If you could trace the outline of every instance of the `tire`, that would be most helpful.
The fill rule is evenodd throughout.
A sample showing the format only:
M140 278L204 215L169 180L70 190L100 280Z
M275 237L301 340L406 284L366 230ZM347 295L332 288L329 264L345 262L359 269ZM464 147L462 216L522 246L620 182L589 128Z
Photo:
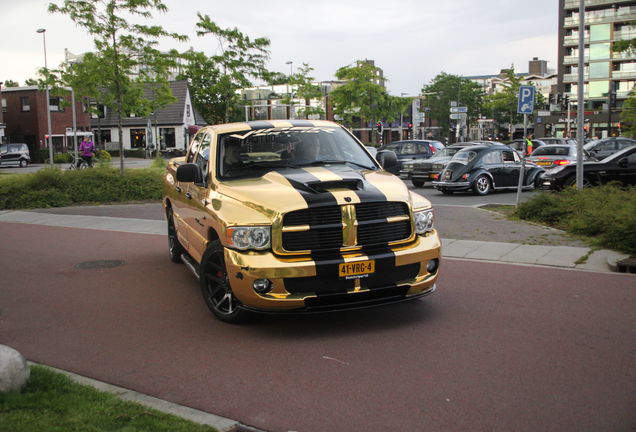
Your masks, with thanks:
M22 168L26 168L28 164L27 160L23 159L21 160L20 161L20 167Z
M571 187L576 187L576 176L571 176L564 182L564 186L566 187L573 186ZM588 179L584 177L583 180L583 188L587 188L591 187L591 183Z
M491 182L488 177L484 175L479 175L475 180L472 187L474 194L483 196L489 193L491 189Z
M174 218L173 211L171 207L169 207L168 212L168 234L169 250L170 260L174 263L182 263L181 259L181 255L186 252L184 247L180 243L178 239L174 222Z
M224 260L224 249L219 240L215 240L208 246L201 259L200 274L201 289L205 302L214 315L221 321L229 323L238 323L244 321L248 316L248 312L239 308L239 303L233 294Z
M411 181L414 187L423 187L423 186L425 183L425 181L417 180L412 179Z

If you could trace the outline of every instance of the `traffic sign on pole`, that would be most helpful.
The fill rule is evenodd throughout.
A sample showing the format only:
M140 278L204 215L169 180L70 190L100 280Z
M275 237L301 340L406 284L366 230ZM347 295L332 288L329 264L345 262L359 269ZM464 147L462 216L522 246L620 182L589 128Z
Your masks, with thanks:
M533 114L534 110L535 90L535 86L519 86L518 104L518 108L517 112L520 114Z

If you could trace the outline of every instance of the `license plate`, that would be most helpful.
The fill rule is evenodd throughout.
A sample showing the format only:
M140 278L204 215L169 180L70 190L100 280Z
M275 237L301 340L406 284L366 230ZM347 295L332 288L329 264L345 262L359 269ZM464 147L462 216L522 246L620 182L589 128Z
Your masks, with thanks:
M371 274L375 272L375 260L368 260L368 261L345 263L339 264L339 279L354 279L367 277Z
M552 162L550 161L537 161L537 165L541 165L545 166L552 165Z

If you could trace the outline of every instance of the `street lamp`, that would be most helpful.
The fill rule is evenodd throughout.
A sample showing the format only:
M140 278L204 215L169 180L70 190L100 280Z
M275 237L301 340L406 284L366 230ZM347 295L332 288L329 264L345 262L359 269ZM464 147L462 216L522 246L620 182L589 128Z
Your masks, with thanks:
M49 148L50 164L52 166L54 161L53 157L52 136L51 126L50 103L49 92L48 77L46 77L46 103L47 109L48 131L48 138L49 136L48 144ZM45 29L39 29L35 32L43 34L44 50L45 69L48 73L47 57L46 54L46 50Z

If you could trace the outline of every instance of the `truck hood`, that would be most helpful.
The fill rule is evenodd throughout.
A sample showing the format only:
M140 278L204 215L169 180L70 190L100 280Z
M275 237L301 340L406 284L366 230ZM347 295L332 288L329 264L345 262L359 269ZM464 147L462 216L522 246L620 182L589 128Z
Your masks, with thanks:
M363 170L354 169L346 165L328 165L316 167L290 168L271 171L261 177L236 180L218 183L218 194L237 201L268 216L270 220L277 214L294 210L321 206L355 204L363 202L392 201L410 202L411 198L408 188L399 178L385 171Z

